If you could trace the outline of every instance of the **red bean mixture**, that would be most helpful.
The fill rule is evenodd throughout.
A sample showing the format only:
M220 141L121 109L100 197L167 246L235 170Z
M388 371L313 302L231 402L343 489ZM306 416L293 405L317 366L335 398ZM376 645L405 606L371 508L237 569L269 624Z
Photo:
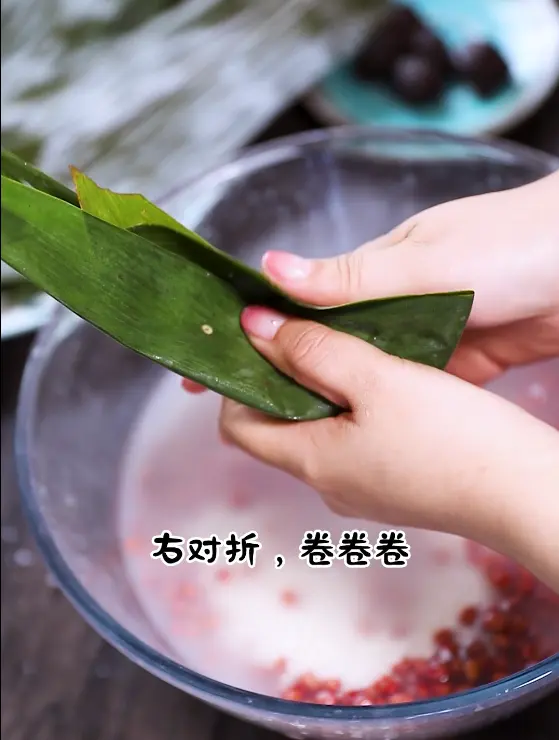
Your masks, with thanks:
M559 596L541 584L527 570L496 554L472 544L469 555L473 563L485 573L494 593L491 605L481 609L473 605L462 610L455 625L440 630L433 635L433 653L427 658L408 657L396 664L391 671L370 685L357 690L344 691L340 681L334 678L322 680L310 674L302 675L282 693L282 698L293 701L329 705L363 706L370 705L396 704L444 696L464 691L495 681L522 670L550 656L559 649Z

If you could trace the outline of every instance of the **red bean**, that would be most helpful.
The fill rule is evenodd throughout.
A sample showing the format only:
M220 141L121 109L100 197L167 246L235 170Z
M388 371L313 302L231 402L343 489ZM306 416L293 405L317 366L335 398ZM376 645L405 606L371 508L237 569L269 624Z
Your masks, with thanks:
M393 704L438 697L471 689L489 682L501 680L511 674L530 666L554 653L559 645L544 644L541 638L541 625L550 625L550 635L559 618L559 597L541 584L527 571L496 554L473 547L470 553L472 562L483 571L493 590L494 597L492 603L484 608L469 606L463 609L458 616L456 625L438 630L433 636L434 651L429 658L407 657L392 667L391 671L368 686L358 690L344 691L340 680L322 680L311 674L302 676L283 692L282 697L294 701L352 706L364 706L378 704ZM539 625L539 630L532 629L535 624ZM460 626L469 628L461 631Z

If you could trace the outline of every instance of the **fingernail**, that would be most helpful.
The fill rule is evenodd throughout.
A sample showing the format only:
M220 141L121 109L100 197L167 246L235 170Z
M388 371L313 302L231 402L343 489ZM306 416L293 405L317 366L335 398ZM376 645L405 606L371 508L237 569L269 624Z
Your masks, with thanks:
M241 319L241 326L249 335L266 340L272 340L281 326L286 320L282 315L268 309L259 307L248 307L242 312Z
M312 262L297 255L280 251L269 251L263 256L262 265L264 271L277 280L288 280L288 281L305 279L309 276L312 268Z
M203 393L206 389L205 387L187 378L183 378L181 382L182 388L186 391L192 394Z

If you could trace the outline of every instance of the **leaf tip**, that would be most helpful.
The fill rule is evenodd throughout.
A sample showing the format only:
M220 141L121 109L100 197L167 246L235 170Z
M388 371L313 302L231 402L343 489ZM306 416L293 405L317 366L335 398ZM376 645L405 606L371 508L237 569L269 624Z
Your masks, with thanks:
M82 173L73 165L69 165L68 168L69 171L73 182L76 187L77 187L77 181L79 177Z

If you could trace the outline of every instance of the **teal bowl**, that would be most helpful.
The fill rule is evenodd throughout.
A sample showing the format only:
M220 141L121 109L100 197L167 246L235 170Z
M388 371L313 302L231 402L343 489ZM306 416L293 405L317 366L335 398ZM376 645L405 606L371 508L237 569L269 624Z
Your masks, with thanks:
M412 129L428 129L463 135L477 135L503 132L530 116L551 93L559 78L559 5L552 0L407 0L405 4L414 9L439 36L451 51L472 41L484 40L494 44L501 52L509 67L512 81L494 97L485 100L464 84L450 84L438 103L420 106L411 106L380 84L362 82L353 74L350 61L334 70L307 98L307 104L317 116L327 124L351 124Z

